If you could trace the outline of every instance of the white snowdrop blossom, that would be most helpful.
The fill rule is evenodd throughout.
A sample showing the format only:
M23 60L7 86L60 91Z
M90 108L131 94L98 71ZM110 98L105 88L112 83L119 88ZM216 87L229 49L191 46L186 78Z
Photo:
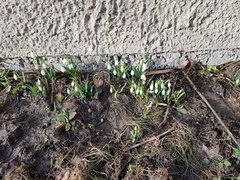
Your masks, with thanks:
M154 93L157 94L158 92L158 88L155 87Z
M77 92L78 92L78 88L79 87L75 86L74 91Z
M34 59L35 59L35 56L33 52L31 52L30 55L31 58Z
M39 79L37 81L37 86L41 86L41 83Z
M14 80L17 80L18 79L16 74L14 72L13 76Z
M160 89L164 89L164 87L165 87L163 82L162 82L160 87L162 88Z
M143 95L143 89L141 87L139 94L142 95Z
M146 63L143 63L142 66L142 70L143 72L146 71L147 67Z
M68 65L68 67L70 70L73 69L73 64L72 63Z
M71 83L72 88L73 87L75 86L75 82L73 80Z
M165 94L170 95L171 89L168 89L167 93Z
M110 89L110 93L113 93L113 87L111 85Z
M63 67L62 66L60 70L62 70L60 71L64 73L65 72L65 68Z
M149 88L150 91L153 91L154 89L154 85L152 81Z
M132 95L134 90L132 86L131 85L130 92Z
M139 88L137 88L135 93L136 93L137 96L139 93Z
M146 77L145 74L142 74L140 78L144 81L146 81Z
M126 78L126 74L125 72L122 76L123 80L124 79Z
M124 69L123 65L121 65L120 70L122 72L124 72Z
M34 67L37 71L39 68L40 67L36 64L34 64Z
M239 83L239 79L237 79L235 83L238 84Z
M45 76L45 70L43 68L41 71L41 75L44 76Z
M39 91L41 91L42 93L43 89L41 86L40 86L38 86Z
M164 89L163 88L162 92L163 97L166 93Z
M63 63L65 66L68 62L66 58L63 59Z
M117 66L119 65L119 61L117 60L115 60L114 65Z
M67 90L67 94L70 95L71 93L69 87Z
M106 69L111 70L111 66L108 62L107 67L108 68Z
M113 73L116 77L117 73L115 69L114 68Z
M130 74L132 75L130 76L134 76L134 70L131 70Z
M47 67L45 63L42 63L42 68L44 69L48 68Z
M171 84L169 80L168 82L168 88L172 87L171 86Z

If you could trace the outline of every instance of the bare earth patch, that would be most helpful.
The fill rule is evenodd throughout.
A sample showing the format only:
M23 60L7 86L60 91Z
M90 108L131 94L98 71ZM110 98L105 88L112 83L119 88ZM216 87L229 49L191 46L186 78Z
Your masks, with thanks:
M63 76L59 76L57 80L54 94L46 97L25 95L21 92L15 93L0 93L0 178L5 179L57 179L61 180L76 179L122 179L126 180L139 179L159 180L178 179L209 179L220 178L225 179L240 178L240 159L233 156L236 146L225 130L219 123L211 111L189 84L181 70L175 70L154 76L155 79L159 76L174 79L176 88L182 87L185 91L185 96L180 102L188 112L182 114L171 106L166 114L166 106L150 106L146 114L146 106L156 100L150 98L147 102L137 98L130 94L128 88L115 97L109 91L110 78L108 73L104 72L97 73L91 76L99 94L98 98L82 99L66 95L64 87L69 81ZM240 144L240 91L228 81L239 67L238 63L219 66L217 72L210 71L205 67L199 64L184 70L199 90L205 97ZM65 130L67 125L55 118L50 100L52 95L54 99L59 92L65 95L61 101L56 101L56 107L61 111L66 110L69 114L70 130ZM139 130L139 138L133 139L133 132ZM117 85L122 82L110 81Z

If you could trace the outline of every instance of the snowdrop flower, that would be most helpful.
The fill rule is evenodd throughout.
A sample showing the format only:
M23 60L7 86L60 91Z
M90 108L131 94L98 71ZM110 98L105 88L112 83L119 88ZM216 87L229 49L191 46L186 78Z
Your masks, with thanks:
M162 93L163 97L166 93L166 92L163 88Z
M78 88L79 87L75 86L74 91L77 92L78 92Z
M73 63L69 64L68 68L71 70L72 68L73 70L73 64L71 64Z
M111 70L111 66L108 62L107 67L108 68L106 69Z
M45 63L42 63L42 68L44 69L48 68L47 67Z
M63 63L65 66L68 62L66 58L63 59Z
M116 77L117 73L116 70L114 69L113 73Z
M135 93L136 93L137 96L139 93L139 88L137 88Z
M31 51L30 56L32 59L35 59L34 53L32 52Z
M171 90L169 88L166 94L166 95L170 95Z
M62 66L60 70L62 70L60 71L64 73L65 72L65 68L63 67Z
M117 66L119 65L119 61L117 60L115 60L114 65Z
M69 87L67 90L67 94L70 95L71 93Z
M155 85L155 89L158 89L158 82L156 80L154 87Z
M134 83L133 85L136 90L137 86L137 85Z
M134 90L132 86L131 85L130 92L132 95Z
M146 63L143 63L142 66L142 70L143 72L146 71L147 67Z
M72 88L73 86L74 88L75 83L73 80L71 83Z
M37 64L34 64L34 67L37 71L39 68Z
M43 89L41 86L40 86L38 86L39 91L41 91L42 93Z
M131 70L130 74L132 75L130 76L134 76L134 70Z
M37 86L41 86L41 83L39 79L37 81Z
M113 87L111 85L110 89L110 93L113 93Z
M154 93L157 94L158 92L158 88L155 87Z
M153 91L154 87L154 85L152 81L149 88L150 91Z
M124 79L126 78L126 74L125 72L122 76L123 80Z
M17 80L18 79L16 74L14 72L13 76L14 80Z
M45 72L43 68L41 71L42 76L45 76Z
M172 87L171 86L171 84L169 80L168 82L168 88Z
M124 69L123 65L121 65L120 70L122 72L124 72Z
M144 81L146 81L146 77L145 74L142 74L140 78Z
M238 84L240 80L238 78L235 83Z
M141 87L139 94L142 95L143 95L143 89Z
M166 88L165 87L163 82L161 82L161 87L160 85L161 89L162 89Z

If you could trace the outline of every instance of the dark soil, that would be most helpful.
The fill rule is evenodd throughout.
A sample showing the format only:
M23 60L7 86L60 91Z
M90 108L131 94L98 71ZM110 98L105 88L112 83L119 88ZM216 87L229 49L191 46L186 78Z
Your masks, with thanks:
M50 97L32 96L21 93L10 94L0 93L0 179L57 179L61 180L74 179L123 179L127 180L138 179L160 180L169 179L212 179L216 178L229 179L240 178L240 160L231 156L236 146L207 106L189 84L180 69L160 76L170 78L176 81L176 88L182 87L186 93L181 103L187 110L187 114L181 114L174 108L170 106L166 122L162 123L164 118L167 107L160 107L152 106L148 114L144 116L144 109L154 98L146 102L132 96L127 89L115 98L109 92L109 81L97 88L100 94L98 99L91 98L87 100L64 96L63 102L55 102L59 110L68 110L70 117L70 130L66 132L65 125L54 117L49 101ZM239 67L239 63L231 63L217 67L218 71L212 72L200 64L185 70L198 89L207 99L240 144L240 91L231 84L230 80L233 74ZM66 90L64 85L67 81L64 76L59 76L53 97L59 92L66 94ZM141 128L141 138L136 142L132 142L131 133L136 126ZM159 138L158 135L167 131L173 127L173 130ZM224 160L228 161L231 165L220 165Z

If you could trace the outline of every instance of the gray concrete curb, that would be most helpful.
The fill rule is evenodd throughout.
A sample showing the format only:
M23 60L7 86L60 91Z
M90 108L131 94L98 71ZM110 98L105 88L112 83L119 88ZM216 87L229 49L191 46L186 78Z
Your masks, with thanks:
M142 58L146 60L150 68L156 68L175 67L179 64L188 58L198 61L204 64L213 65L217 65L225 63L231 61L236 61L240 60L240 48L234 49L210 50L206 50L187 52L168 52L152 54L134 54L112 55L103 55L81 56L72 56L77 65L80 71L89 72L97 71L102 70L106 68L106 63L115 59L116 58L121 59L125 62L132 63ZM25 71L33 70L34 68L33 63L33 59L29 57L15 57L11 58L0 58L0 68L5 69ZM52 63L57 70L60 70L62 63L62 58L65 56L45 56L47 59L47 63Z

